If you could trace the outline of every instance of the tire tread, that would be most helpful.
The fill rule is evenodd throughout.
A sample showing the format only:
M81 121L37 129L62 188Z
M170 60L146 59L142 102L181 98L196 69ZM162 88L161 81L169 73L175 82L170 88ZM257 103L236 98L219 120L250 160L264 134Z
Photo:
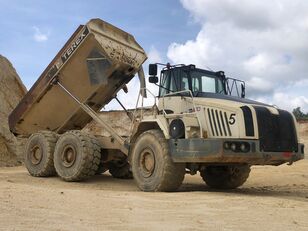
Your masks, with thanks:
M246 165L232 165L228 166L210 166L210 168L217 168L213 171L217 171L217 169L222 168L228 168L228 170L226 171L222 171L221 174L211 174L211 170L207 168L200 172L200 175L207 185L213 188L220 189L234 189L244 184L248 178L251 170L250 171L250 166ZM234 172L231 168L235 168L235 173Z
M169 147L167 141L164 136L164 135L161 130L155 129L150 130L146 131L140 135L136 141L136 143L138 143L142 137L150 135L155 137L162 149L163 163L163 167L162 165L163 171L160 183L156 185L153 191L166 191L164 192L174 191L178 189L182 183L185 175L185 164L179 163L174 163L171 158L169 154ZM140 182L137 182L137 184L140 185ZM136 178L134 179L137 181Z
M82 181L94 175L95 175L96 172L99 166L101 156L100 149L100 145L98 140L93 136L82 132L77 130L73 130L67 132L63 134L60 138L61 140L67 134L77 136L80 142L82 147L82 151L87 154L82 155L81 166L75 174L71 176L60 176L62 179L69 182ZM58 151L56 146L56 152ZM57 171L59 176L59 171Z
M44 144L48 144L46 145L47 155L47 160L45 164L40 171L33 171L31 164L28 163L26 159L27 158L27 154L28 144L26 145L26 149L25 164L30 174L35 177L47 177L54 176L56 175L56 171L54 165L53 156L58 136L56 133L49 131L40 131L40 132L32 134L28 139L28 143L34 137L38 135L44 137L43 139L45 140Z

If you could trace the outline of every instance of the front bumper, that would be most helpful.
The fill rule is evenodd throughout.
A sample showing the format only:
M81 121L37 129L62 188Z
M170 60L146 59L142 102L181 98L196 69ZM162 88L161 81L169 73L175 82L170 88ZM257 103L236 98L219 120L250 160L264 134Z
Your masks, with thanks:
M260 151L260 146L258 140L241 140L237 139L232 140L220 139L204 139L198 138L196 139L169 139L169 148L171 156L174 162L199 163L245 163L253 165L279 165L285 163L292 163L296 161L300 160L304 158L304 145L299 143L298 146L297 152L266 152ZM237 152L230 150L224 149L223 144L226 142L234 142L244 142L249 143L251 148L248 152Z

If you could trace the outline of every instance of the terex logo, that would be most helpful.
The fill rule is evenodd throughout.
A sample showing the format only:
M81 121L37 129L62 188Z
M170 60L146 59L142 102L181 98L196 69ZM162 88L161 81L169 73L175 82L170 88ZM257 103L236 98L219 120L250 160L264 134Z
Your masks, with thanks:
M87 36L89 32L87 27L85 27L85 29L79 34L77 38L64 53L61 57L62 63L63 63L70 57L73 52L79 45L84 39Z

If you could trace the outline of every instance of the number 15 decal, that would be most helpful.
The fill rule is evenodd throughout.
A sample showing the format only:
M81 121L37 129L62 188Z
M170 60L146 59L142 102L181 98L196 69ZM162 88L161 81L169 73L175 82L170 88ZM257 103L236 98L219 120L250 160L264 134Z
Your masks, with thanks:
M232 125L236 122L235 118L236 114L235 113L231 113L233 114L230 114L229 121L228 121L230 125Z

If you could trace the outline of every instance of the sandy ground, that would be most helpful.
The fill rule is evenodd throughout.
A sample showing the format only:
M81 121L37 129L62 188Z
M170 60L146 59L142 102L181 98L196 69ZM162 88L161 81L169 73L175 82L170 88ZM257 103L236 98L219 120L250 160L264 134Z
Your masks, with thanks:
M246 184L240 188L229 192L210 190L202 181L199 175L191 176L187 175L181 188L175 193L148 193L140 192L136 187L133 180L121 180L112 178L109 174L104 174L82 183L66 183L57 178L36 178L29 176L24 167L0 168L0 230L121 230L262 230L308 230L308 160L302 160L290 166L284 165L277 167L253 167L250 177Z
M30 230L77 231L82 230L131 230L135 231L144 230L240 230L308 230L308 159L294 163L292 166L283 165L278 167L263 166L253 167L249 179L241 188L227 192L212 190L205 185L199 175L192 176L187 175L183 184L179 191L174 193L148 193L140 192L132 180L121 180L112 178L108 173L94 177L87 182L79 183L66 183L56 177L50 178L35 178L30 176L24 167L0 168L0 231L15 230L25 231ZM307 154L308 140L308 123L300 123L299 128L301 139L305 144Z

